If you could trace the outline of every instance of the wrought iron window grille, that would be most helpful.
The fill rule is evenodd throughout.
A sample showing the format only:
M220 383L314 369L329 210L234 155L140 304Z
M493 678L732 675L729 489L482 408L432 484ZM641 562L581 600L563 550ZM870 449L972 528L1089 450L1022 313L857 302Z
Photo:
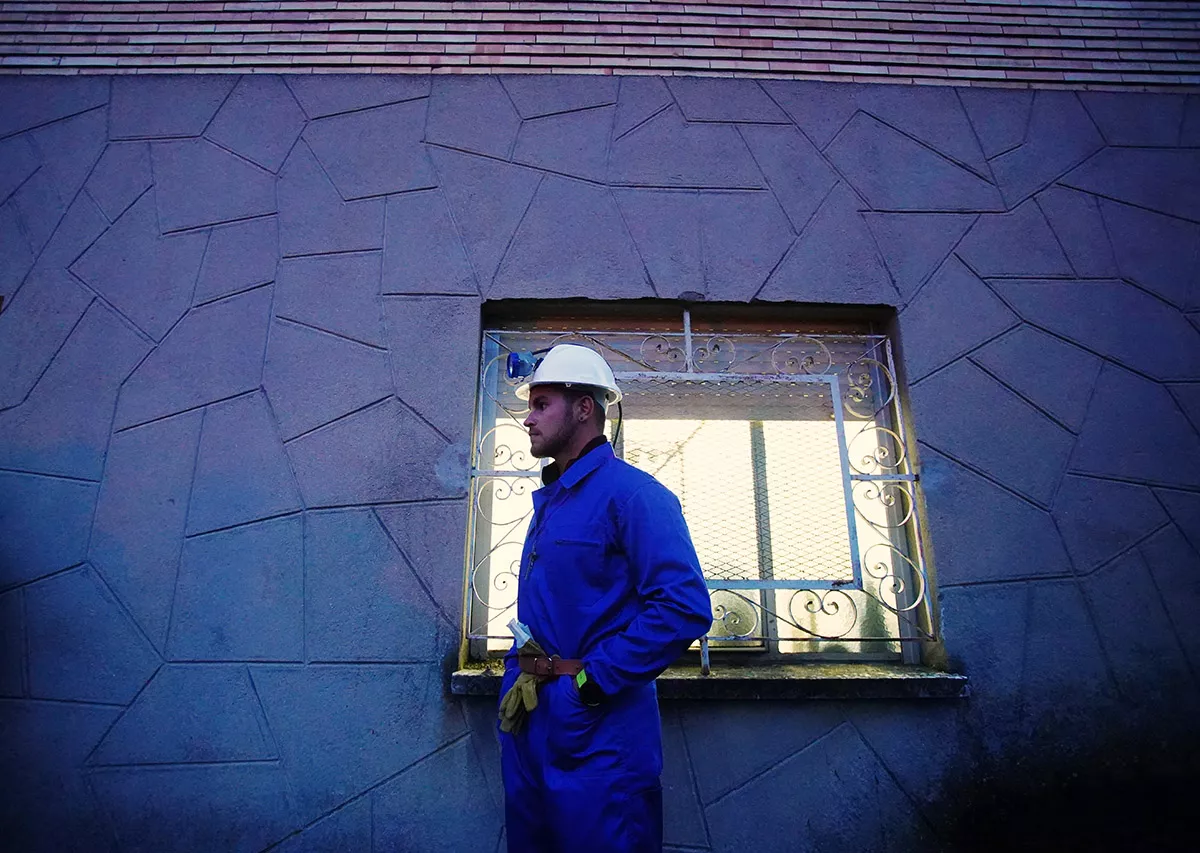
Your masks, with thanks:
M606 357L623 391L623 425L614 447L618 456L653 474L679 496L710 588L715 618L704 648L729 657L753 653L753 659L919 662L919 642L938 639L922 542L918 477L912 466L891 342L884 334L693 330L691 313L685 310L675 330L487 328L483 334L471 472L471 507L467 549L466 622L470 656L479 660L505 652L512 641L505 624L515 614L521 552L543 461L532 457L522 422L528 409L514 394L520 380L507 380L503 364L509 352L542 349L566 341L591 347Z

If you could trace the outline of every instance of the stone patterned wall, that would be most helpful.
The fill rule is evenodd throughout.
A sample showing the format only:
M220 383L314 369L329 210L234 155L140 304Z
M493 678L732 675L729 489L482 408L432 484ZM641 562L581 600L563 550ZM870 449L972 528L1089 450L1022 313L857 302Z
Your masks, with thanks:
M1049 768L1092 750L1161 740L1198 710L1200 574L1200 97L966 90L731 80L577 77L13 78L0 82L0 726L3 832L23 850L497 850L503 838L491 704L445 695L459 637L466 470L481 302L498 297L672 298L691 290L709 299L887 304L898 309L950 663L972 677L974 697L964 703L666 703L668 842L685 850L904 850L950 836L969 787L1005 768Z

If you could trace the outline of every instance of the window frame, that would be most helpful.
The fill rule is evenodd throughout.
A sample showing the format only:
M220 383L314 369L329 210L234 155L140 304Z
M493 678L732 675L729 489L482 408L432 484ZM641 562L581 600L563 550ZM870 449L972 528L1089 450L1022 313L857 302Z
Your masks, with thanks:
M915 621L900 620L895 642L900 652L883 655L882 660L908 665L919 664L929 649L941 647L932 568L928 563L917 463L906 403L893 313L855 307L840 309L827 306L760 306L663 303L520 303L485 306L471 461L470 520L466 556L463 658L486 661L501 652L480 647L480 638L472 634L473 603L476 598L473 577L480 564L475 560L479 503L476 474L490 472L477 464L483 449L484 409L489 403L485 389L490 360L486 351L489 335L519 333L535 335L604 335L624 332L657 336L682 334L685 365L691 372L697 338L709 341L729 335L778 335L785 338L846 337L878 339L887 357L880 365L889 375L890 393L872 417L887 407L891 413L890 426L902 449L896 473L858 476L853 482L869 484L902 484L908 501L901 531L911 549L903 556L920 582L920 595L912 605ZM734 666L823 663L871 663L880 661L881 655L855 651L781 652L775 590L758 585L767 595L762 617L767 640L759 645L715 640L705 645L715 661ZM851 478L846 477L846 495L856 578L862 579L854 523L854 495L850 494ZM829 383L835 399L843 402L837 373L791 374L792 380ZM880 638L825 637L812 643L859 643L860 651ZM845 439L841 407L834 405L840 439ZM632 373L615 368L619 384ZM523 476L536 477L536 467ZM851 470L843 454L844 472ZM515 594L510 615L515 615ZM665 371L649 371L661 376Z

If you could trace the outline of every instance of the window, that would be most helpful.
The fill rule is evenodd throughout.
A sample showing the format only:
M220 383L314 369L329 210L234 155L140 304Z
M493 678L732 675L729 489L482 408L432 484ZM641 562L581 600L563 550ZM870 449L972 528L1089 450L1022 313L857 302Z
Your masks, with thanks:
M474 659L502 653L512 644L506 622L515 615L520 556L543 461L532 457L523 426L525 407L504 372L508 352L536 350L567 342L589 346L607 358L625 395L620 408L609 412L608 433L617 455L654 475L680 498L710 589L714 616L708 644L715 654L784 660L918 661L917 641L935 639L936 629L919 530L917 482L911 468L892 344L878 323L770 322L729 319L747 309L705 307L631 319L572 317L532 322L500 317L485 322L476 414L468 553L468 638Z

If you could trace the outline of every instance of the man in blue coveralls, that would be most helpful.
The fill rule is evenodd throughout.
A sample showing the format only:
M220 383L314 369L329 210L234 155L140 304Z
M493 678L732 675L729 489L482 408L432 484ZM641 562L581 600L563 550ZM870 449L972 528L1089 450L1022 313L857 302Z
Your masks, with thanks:
M534 512L521 559L518 616L546 655L508 653L502 696L524 671L539 678L537 705L522 728L500 733L509 853L660 852L662 844L661 729L654 679L712 625L711 603L678 499L652 476L616 458L603 433L606 406L621 399L611 370L600 354L581 346L561 345L550 350L517 395L529 401L528 430L534 456L555 459L542 472L543 487L534 493Z

